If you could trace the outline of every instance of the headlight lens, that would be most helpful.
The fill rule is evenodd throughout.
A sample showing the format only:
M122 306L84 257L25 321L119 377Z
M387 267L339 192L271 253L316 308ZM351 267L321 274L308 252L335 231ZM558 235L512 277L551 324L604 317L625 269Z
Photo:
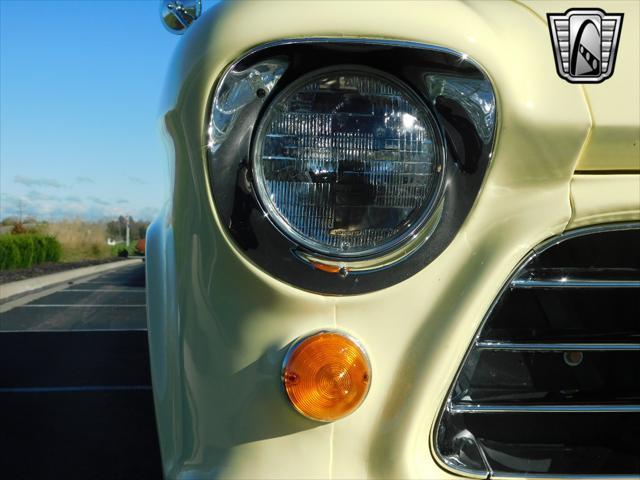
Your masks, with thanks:
M323 254L340 257L373 255L397 246L411 236L428 219L436 204L443 174L442 143L431 114L411 91L394 80L375 72L342 70L310 74L287 88L275 99L266 112L257 134L253 163L254 181L260 201L273 222L297 243Z

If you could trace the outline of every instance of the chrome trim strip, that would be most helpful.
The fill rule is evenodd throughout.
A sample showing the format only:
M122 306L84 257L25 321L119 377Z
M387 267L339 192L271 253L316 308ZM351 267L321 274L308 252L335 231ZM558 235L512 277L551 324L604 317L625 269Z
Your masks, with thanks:
M464 413L612 413L640 413L640 405L607 405L603 404L585 405L561 405L557 404L551 405L492 405L470 404L449 404L448 411L453 414Z
M253 54L268 48L284 45L290 45L322 43L340 43L362 45L396 46L422 50L428 50L450 54L459 57L465 61L470 62L483 73L483 74L490 82L495 93L495 82L482 65L464 52L438 45L414 41L366 37L317 36L319 37L292 37L263 43L246 51L233 62L232 67Z
M477 341L475 345L477 349L492 350L523 351L640 351L640 343L522 343L483 341Z
M587 479L631 479L638 480L638 475L634 474L566 474L544 473L496 473L492 472L489 476L486 471L463 468L445 458L441 458L442 462L448 467L458 472L461 472L468 476L473 476L484 480L499 479L511 479L515 478L530 479L535 478L551 480L552 479L578 479L582 480Z
M613 231L630 230L635 230L640 229L640 223L636 221L632 222L618 223L610 223L584 227L580 227L572 230L567 230L560 234L552 237L541 243L532 249L535 254L539 254L556 245L570 239L591 234ZM522 265L526 265L526 261Z
M579 479L633 479L637 480L639 475L631 474L612 474L608 475L604 474L559 474L547 473L549 474L541 473L529 473L527 474L493 474L490 478L504 478L508 479L513 478L525 478L529 479L531 478L554 479L558 478Z
M521 289L544 288L634 288L640 288L640 280L606 280L567 278L562 278L538 280L540 279L516 279L511 282L511 287Z

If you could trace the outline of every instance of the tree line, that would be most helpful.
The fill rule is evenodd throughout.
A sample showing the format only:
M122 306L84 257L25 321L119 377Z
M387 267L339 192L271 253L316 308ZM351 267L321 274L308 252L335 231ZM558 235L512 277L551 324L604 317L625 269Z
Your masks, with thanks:
M117 220L107 222L106 227L108 236L115 239L121 239L125 238L126 234L127 217L123 216L119 216ZM128 218L130 231L130 240L145 239L147 227L149 226L150 222L146 221L136 221L133 217L129 216Z

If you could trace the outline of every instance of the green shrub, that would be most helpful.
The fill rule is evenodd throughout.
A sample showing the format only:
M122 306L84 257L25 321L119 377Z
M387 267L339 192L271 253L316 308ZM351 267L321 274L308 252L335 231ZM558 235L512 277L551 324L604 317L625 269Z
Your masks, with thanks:
M48 237L44 237L46 242L45 251L46 251L45 258L45 262L58 262L60 259L62 253L62 249L60 244L55 237L46 236Z
M8 235L0 236L0 270L6 270L12 268L17 268L21 261L20 252L18 248L17 243L14 239L15 237Z
M47 242L46 237L39 235L33 235L34 247L34 253L32 262L34 265L42 263L46 261L46 246Z
M111 256L115 256L124 257L126 252L127 257L135 254L135 243L128 246L123 242L122 242L115 245L111 246Z
M20 235L4 235L0 236L0 270L5 270L17 268L27 268L40 263L47 262L54 262L59 261L61 253L61 247L59 243L55 238L47 236L30 234L22 234Z
M33 265L34 249L34 242L32 236L27 234L21 236L18 240L17 245L20 251L20 262L18 266L21 268L27 268Z

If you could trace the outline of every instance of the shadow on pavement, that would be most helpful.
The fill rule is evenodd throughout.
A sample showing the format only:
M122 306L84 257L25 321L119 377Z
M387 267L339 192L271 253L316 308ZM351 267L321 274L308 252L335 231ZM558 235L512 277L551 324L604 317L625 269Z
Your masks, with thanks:
M14 480L49 479L130 479L141 480L162 478L149 368L147 334L146 330L66 330L59 328L51 331L19 330L0 332L0 477ZM68 287L86 289L87 298L103 302L110 301L122 305L127 302L119 296L101 293L103 288L111 288L144 287L144 268L134 268L118 274L109 273L94 280ZM49 315L60 315L59 308L46 306L42 308L23 308L21 313L35 322L36 316L32 312L45 312ZM68 308L64 315L69 318L83 314L81 308ZM140 309L121 308L132 315L144 316L145 310L143 305ZM102 308L103 315L112 316L111 308ZM47 302L55 301L61 293L53 293ZM71 292L64 300L71 303L70 298ZM1 315L11 314L12 310Z

